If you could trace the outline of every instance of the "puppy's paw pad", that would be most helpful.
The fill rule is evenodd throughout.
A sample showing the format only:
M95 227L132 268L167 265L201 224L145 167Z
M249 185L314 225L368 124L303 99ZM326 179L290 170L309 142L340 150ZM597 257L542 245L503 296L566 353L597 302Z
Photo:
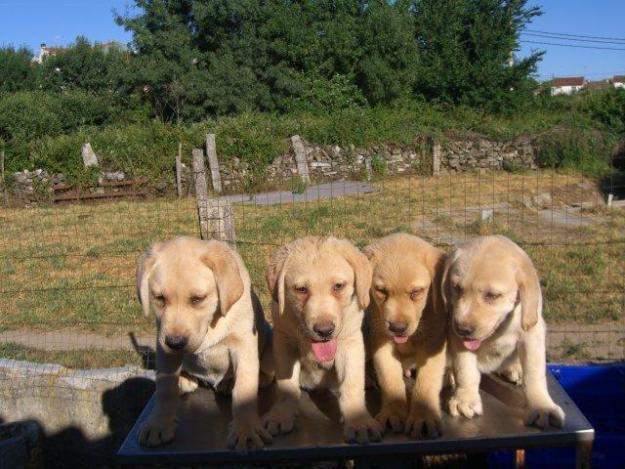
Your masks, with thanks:
M467 418L472 418L483 413L482 402L479 393L458 389L454 395L449 399L449 410L451 415L455 417L462 415Z
M148 420L144 423L139 432L138 438L140 444L149 447L161 445L173 440L175 432L175 421L168 421L158 418L148 418Z
M442 435L442 423L441 416L437 413L431 410L415 409L410 414L406 422L406 434L412 438L419 439L423 438L426 439L437 438Z
M198 381L193 378L188 378L181 375L179 378L178 384L179 394L185 394L194 392L198 387Z
M389 427L395 433L399 433L403 431L406 411L403 407L397 406L385 406L380 411L375 418L383 430Z
M554 403L550 403L548 404L535 406L531 406L527 409L524 420L525 424L529 426L535 426L542 429L546 428L551 425L551 426L559 428L563 426L565 419L565 413L559 406Z
M378 421L369 416L365 416L348 420L347 420L344 426L344 434L345 440L349 443L353 443L366 444L370 442L380 441L382 437L383 429Z
M513 365L509 367L502 370L498 373L501 377L507 381L516 385L521 385L523 377L522 369L520 365Z
M285 409L279 410L274 408L262 417L262 425L270 435L277 436L275 435L290 433L293 429L295 416L294 412Z
M228 436L228 447L243 453L252 450L256 450L264 448L265 444L272 443L272 436L263 426L259 420L255 420L238 423L233 423L230 428Z

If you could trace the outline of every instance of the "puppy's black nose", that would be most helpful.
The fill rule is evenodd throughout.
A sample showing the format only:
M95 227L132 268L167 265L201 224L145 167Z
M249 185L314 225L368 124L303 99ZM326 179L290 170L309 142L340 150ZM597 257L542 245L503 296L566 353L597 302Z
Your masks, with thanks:
M331 337L335 329L335 324L327 320L322 322L316 323L313 327L313 331L319 335L319 337L326 339Z
M188 341L188 337L176 335L176 336L170 335L172 336L166 336L165 341L166 345L173 350L181 350L187 345Z
M473 327L463 324L461 324L456 322L454 325L455 330L459 336L464 337L471 337L475 330Z
M389 330L394 334L402 335L407 329L408 328L408 324L407 323L402 321L397 321L399 322L390 322L389 325Z

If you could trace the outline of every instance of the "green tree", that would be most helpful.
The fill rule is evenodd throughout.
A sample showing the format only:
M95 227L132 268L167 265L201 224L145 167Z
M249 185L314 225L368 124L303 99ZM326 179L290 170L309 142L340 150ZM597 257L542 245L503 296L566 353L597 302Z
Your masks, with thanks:
M535 17L541 14L539 7L526 7L527 0L419 0L414 2L414 12L416 20L416 39L419 46L421 60L416 91L429 99L489 107L493 110L500 110L528 96L529 86L528 81L543 53L534 53L527 58L509 63L519 45L519 33Z
M28 49L23 47L18 49L11 46L0 48L0 92L7 91L18 91L33 88L33 67L31 63L32 53Z

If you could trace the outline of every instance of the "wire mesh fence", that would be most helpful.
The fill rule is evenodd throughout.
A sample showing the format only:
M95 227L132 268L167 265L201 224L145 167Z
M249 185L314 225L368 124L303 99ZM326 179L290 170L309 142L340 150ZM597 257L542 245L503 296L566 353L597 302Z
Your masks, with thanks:
M281 190L253 194L214 196L214 204L231 204L238 247L267 311L269 300L263 280L264 265L272 249L301 235L333 235L350 239L362 247L374 238L398 231L412 232L449 251L454 244L480 234L499 233L509 236L527 250L540 272L545 298L545 316L551 327L551 360L611 360L625 357L625 260L622 252L625 240L625 209L607 206L606 199L621 189L614 178L601 181L578 172L544 170L513 172L485 170L436 176L407 175L359 181L336 181L302 187L295 178ZM136 354L137 344L151 345L147 340L133 343L128 334L144 339L153 333L152 320L142 315L135 297L134 274L136 258L150 243L180 235L200 236L200 225L195 198L162 199L3 210L0 214L0 264L1 357L24 358L39 362L56 361L75 368L144 363ZM98 349L107 353L75 353Z
M153 319L143 315L135 294L135 268L137 256L151 243L180 235L201 236L203 216L194 197L164 198L25 208L0 208L0 395L4 405L0 418L35 418L43 422L49 443L67 458L70 446L77 448L77 433L83 443L75 455L75 464L84 464L86 454L114 454L154 390L153 380L155 332ZM393 176L373 175L372 179L303 184L297 176L269 192L221 195L208 193L212 206L229 206L234 226L237 248L246 264L268 317L270 299L262 275L271 252L282 244L303 235L332 235L348 238L361 248L377 237L399 231L417 234L449 252L455 244L478 235L496 233L507 235L527 250L539 271L545 300L544 314L548 325L548 359L552 362L624 361L625 357L625 209L619 205L625 185L615 177L599 179L574 171L534 170L510 172L485 168L479 171L426 176L411 173Z

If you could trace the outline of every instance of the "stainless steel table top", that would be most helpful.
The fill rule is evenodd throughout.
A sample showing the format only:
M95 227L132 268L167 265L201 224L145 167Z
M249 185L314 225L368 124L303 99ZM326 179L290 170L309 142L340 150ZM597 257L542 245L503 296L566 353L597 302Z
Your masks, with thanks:
M545 431L523 425L523 397L519 388L487 376L482 379L482 394L484 415L473 419L454 418L444 412L442 438L431 440L412 440L400 434L387 433L381 442L364 445L344 444L336 397L329 393L303 393L293 433L276 437L273 443L262 450L242 454L226 449L226 437L231 415L230 398L217 395L210 389L201 388L181 399L176 437L173 442L157 448L145 448L139 445L137 439L138 430L149 414L154 404L152 397L119 450L118 459L121 464L158 464L163 465L237 463L345 459L356 459L370 456L431 454L488 451L498 449L513 449L570 445L594 440L594 429L552 375L548 375L550 394L566 413L566 425L560 429L551 428ZM260 392L259 405L262 413L270 407L275 390L270 388ZM375 391L368 390L368 407L374 416L379 404L379 397Z

